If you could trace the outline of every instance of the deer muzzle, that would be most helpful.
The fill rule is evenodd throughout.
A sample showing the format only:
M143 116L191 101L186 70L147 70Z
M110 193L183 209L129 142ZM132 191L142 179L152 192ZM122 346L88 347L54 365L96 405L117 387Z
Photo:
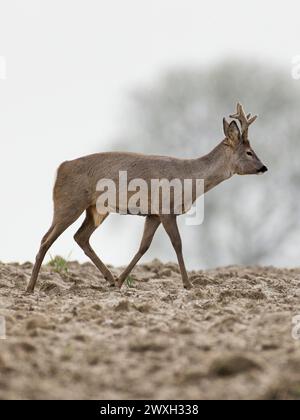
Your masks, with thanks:
M268 169L264 164L257 172L258 174L262 174L268 171Z

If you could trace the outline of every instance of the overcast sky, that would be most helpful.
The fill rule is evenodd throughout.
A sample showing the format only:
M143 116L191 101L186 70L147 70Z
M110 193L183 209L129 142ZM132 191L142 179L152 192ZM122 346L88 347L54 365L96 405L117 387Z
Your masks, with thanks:
M6 60L6 80L0 80L0 174L1 178L0 261L33 260L41 238L51 223L52 211L51 191L56 167L62 161L97 151L109 150L109 142L119 131L119 124L123 120L122 103L131 87L145 85L167 68L179 65L204 65L229 57L245 57L249 59L262 59L283 67L290 73L292 57L300 54L300 4L298 0L272 1L253 0L249 2L234 0L220 1L176 0L0 0L0 55ZM134 242L121 233L128 232L128 225L141 227L142 222L133 217L123 219L127 229L112 236L113 216L94 237L95 248L107 263L125 264L132 255L140 238ZM52 247L51 254L68 255L71 250L73 259L84 260L81 250L71 241L78 222Z

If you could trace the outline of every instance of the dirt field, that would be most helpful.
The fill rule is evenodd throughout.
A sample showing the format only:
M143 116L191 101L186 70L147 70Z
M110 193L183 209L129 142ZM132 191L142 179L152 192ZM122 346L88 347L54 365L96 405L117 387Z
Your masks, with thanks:
M194 288L190 291L183 290L177 265L172 263L164 265L156 260L151 263L138 266L135 271L133 284L127 284L121 292L108 287L96 269L90 264L69 263L69 272L58 274L49 266L43 268L36 292L33 296L25 296L24 291L32 269L31 263L0 265L0 315L5 316L7 325L7 340L0 340L0 399L192 399L300 399L300 342L292 339L292 317L300 314L300 269L248 268L231 267L190 273ZM120 269L111 269L117 275Z

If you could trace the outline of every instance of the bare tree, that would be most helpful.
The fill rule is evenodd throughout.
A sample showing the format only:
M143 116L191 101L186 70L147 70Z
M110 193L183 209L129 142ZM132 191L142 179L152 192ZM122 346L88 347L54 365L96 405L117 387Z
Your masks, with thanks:
M290 247L296 246L293 240L300 231L300 204L297 198L299 193L300 168L299 164L300 138L299 112L300 106L300 83L292 79L289 73L276 68L256 63L236 62L221 62L214 67L199 69L176 69L165 74L151 86L140 88L131 93L128 103L126 127L122 127L122 138L117 139L115 144L117 149L140 151L145 153L166 154L183 157L199 156L209 151L218 139L222 138L222 119L239 99L249 109L261 116L251 134L251 138L253 145L270 169L269 175L259 180L255 177L243 182L237 177L230 183L222 185L207 195L205 207L205 221L201 227L185 227L185 235L192 244L189 251L189 261L195 266L213 266L232 263L249 264L267 263L274 264L292 264L289 254Z

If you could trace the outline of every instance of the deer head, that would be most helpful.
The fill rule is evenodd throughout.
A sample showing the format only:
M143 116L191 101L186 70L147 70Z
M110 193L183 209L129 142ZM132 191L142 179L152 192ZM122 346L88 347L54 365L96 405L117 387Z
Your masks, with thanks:
M260 160L252 148L248 138L248 131L249 127L257 118L257 116L251 117L251 114L246 115L242 106L239 102L237 105L237 113L229 117L235 120L238 120L240 124L240 129L237 123L233 120L230 124L224 117L223 123L224 131L226 138L223 143L230 148L231 160L230 165L233 174L243 175L260 174L267 172L267 168Z

